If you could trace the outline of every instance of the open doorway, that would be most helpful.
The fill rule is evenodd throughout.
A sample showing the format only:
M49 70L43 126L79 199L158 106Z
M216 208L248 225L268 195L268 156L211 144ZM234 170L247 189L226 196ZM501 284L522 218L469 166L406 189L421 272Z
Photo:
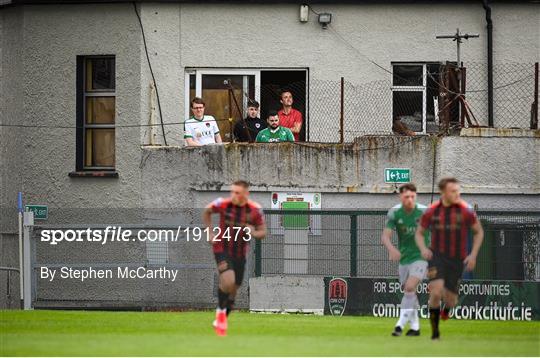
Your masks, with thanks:
M280 96L282 90L289 90L293 96L293 108L301 112L303 117L303 123L299 138L300 141L306 141L306 130L308 118L308 114L306 110L307 106L306 86L308 78L307 70L291 70L274 69L270 70L260 70L260 88L261 118L267 118L268 112L272 110L277 110L281 109Z
M186 68L185 97L185 119L190 116L190 102L195 96L204 98L206 102L205 114L214 116L217 122L224 141L228 142L233 140L232 131L233 123L246 117L248 100L254 99L259 102L261 110L260 118L266 119L269 111L281 109L280 96L282 90L287 89L293 94L293 108L301 112L303 119L303 124L299 137L299 141L306 141L308 130L308 100L306 90L308 78L308 69L255 69L203 68L199 69L193 68Z

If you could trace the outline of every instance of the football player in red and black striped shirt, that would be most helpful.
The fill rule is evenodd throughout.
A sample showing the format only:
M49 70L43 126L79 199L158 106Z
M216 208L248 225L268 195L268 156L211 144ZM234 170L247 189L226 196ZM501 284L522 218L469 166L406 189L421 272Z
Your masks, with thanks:
M203 220L213 237L211 241L219 275L218 300L218 307L216 311L216 319L213 324L217 334L222 336L227 334L227 317L233 307L236 293L242 282L249 244L251 238L262 239L266 236L266 227L261 206L249 199L249 184L244 181L235 181L231 188L231 196L227 198L218 198L207 206L203 214ZM215 228L210 228L212 221L212 214L219 214L219 226Z
M430 296L429 300L430 318L432 329L432 339L440 338L439 325L439 318L448 319L449 310L457 304L459 289L459 283L464 269L471 272L475 267L478 253L483 240L483 229L474 211L460 198L460 186L458 180L454 178L443 178L439 183L441 198L430 206L422 216L416 234L415 238L422 255L428 262L428 272ZM427 248L424 239L424 233L427 229L431 231L431 249ZM469 254L467 246L468 242L469 230L473 231L473 243ZM445 304L445 309L441 312L441 298Z

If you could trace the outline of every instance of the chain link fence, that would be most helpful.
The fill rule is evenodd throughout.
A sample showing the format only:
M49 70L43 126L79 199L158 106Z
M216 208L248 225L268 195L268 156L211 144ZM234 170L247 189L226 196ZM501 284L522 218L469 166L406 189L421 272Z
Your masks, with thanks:
M208 113L215 116L224 141L240 140L234 129L237 125L245 129L248 104L259 92L261 108L260 118L266 119L269 113L282 108L281 95L283 91L291 92L293 99L292 107L303 115L303 124L298 135L300 141L326 143L350 143L363 136L389 135L448 134L463 127L485 127L489 126L488 95L488 68L485 62L469 62L459 69L454 63L393 63L385 79L367 82L349 78L339 78L331 80L305 79L300 80L280 78L281 82L263 83L258 87L247 75L243 83L240 76L216 76L223 81L214 80L213 87L205 90L203 95L208 101ZM495 128L505 128L538 129L538 74L537 63L503 63L493 65L493 115ZM251 142L255 141L258 131L252 128L246 132ZM288 126L292 126L292 121L289 117ZM191 97L196 94L192 88ZM264 123L258 127L263 129Z
M256 275L290 275L372 277L397 277L398 263L389 260L387 251L381 242L381 235L386 221L386 211L379 210L365 211L309 211L309 212L269 210L266 215L268 226L268 237L257 245L255 255L256 259L255 270ZM540 212L518 212L482 211L477 214L484 225L485 237L477 262L477 268L466 278L505 280L540 281ZM397 238L394 233L392 240L397 246Z
M493 65L493 105L494 127L499 128L538 128L538 121L536 117L538 112L538 75L535 71L535 63L502 63ZM488 80L486 75L488 70L487 63L471 62L466 64L466 99L480 125L487 126L488 110Z
M266 97L275 96L274 106L279 106L279 92L284 89L291 91L295 100L293 107L301 111L307 120L301 136L305 141L329 143L349 143L362 136L395 134L404 135L448 133L451 128L459 128L465 126L488 126L488 103L487 64L474 62L465 63L465 69L459 73L454 65L437 63L415 66L426 70L415 73L406 69L407 65L394 66L395 74L388 74L388 79L362 83L352 82L346 78L339 80L310 80L307 86L305 82L294 82L283 88L265 89ZM494 65L494 127L499 128L538 128L537 119L538 96L537 87L538 77L534 63L505 63ZM459 93L465 93L462 101Z

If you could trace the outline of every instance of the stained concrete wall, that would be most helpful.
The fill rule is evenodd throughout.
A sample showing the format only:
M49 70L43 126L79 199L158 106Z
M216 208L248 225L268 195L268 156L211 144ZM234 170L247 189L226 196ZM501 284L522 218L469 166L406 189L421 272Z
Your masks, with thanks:
M420 195L432 192L433 170L435 166L435 183L443 176L455 176L462 179L464 195L477 197L477 204L482 208L490 207L495 202L487 196L521 195L524 200L520 203L501 203L496 207L531 207L539 192L539 140L535 137L469 137L463 136L438 138L426 137L388 137L365 138L354 144L338 145L284 143L279 145L253 144L234 144L196 148L169 148L149 147L143 149L142 181L146 189L142 194L142 201L145 207L202 207L207 197L198 193L225 191L232 181L238 178L247 178L252 184L252 191L268 207L270 203L269 194L273 191L314 191L323 193L323 199L328 194L333 200L324 202L326 208L389 207L379 205L376 198L383 194L392 194L396 189L394 185L384 183L384 169L391 167L411 168L413 181L418 185ZM360 202L352 198L371 198L375 201ZM392 195L385 195L391 200L395 200Z
M255 277L249 280L250 294L249 310L256 312L296 312L322 314L324 309L324 283L322 277L282 276Z

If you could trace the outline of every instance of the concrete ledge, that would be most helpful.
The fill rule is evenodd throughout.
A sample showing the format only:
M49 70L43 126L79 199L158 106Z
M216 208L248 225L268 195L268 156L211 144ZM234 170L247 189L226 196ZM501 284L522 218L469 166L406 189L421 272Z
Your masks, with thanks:
M256 144L236 143L193 148L169 147L144 147L141 164L144 191L142 201L148 207L158 207L169 201L180 202L191 202L198 193L226 191L234 180L243 178L251 182L251 192L269 193L273 191L337 193L350 194L394 194L398 186L384 182L384 168L409 168L419 193L431 193L434 177L436 182L444 176L454 176L460 178L464 194L499 194L534 195L539 193L538 180L538 151L540 131L535 130L479 128L468 128L461 131L461 136L435 137L424 136L402 137L391 136L363 137L354 143L340 144L300 143ZM177 194L164 196L162 190L163 186ZM260 165L260 163L272 163L272 165Z
M540 138L540 130L523 129L513 128L462 128L459 136L466 137L517 137L536 138Z
M322 277L292 276L263 276L249 279L249 284L250 300L249 305L250 311L256 312L306 313L322 314L324 309L324 283Z

